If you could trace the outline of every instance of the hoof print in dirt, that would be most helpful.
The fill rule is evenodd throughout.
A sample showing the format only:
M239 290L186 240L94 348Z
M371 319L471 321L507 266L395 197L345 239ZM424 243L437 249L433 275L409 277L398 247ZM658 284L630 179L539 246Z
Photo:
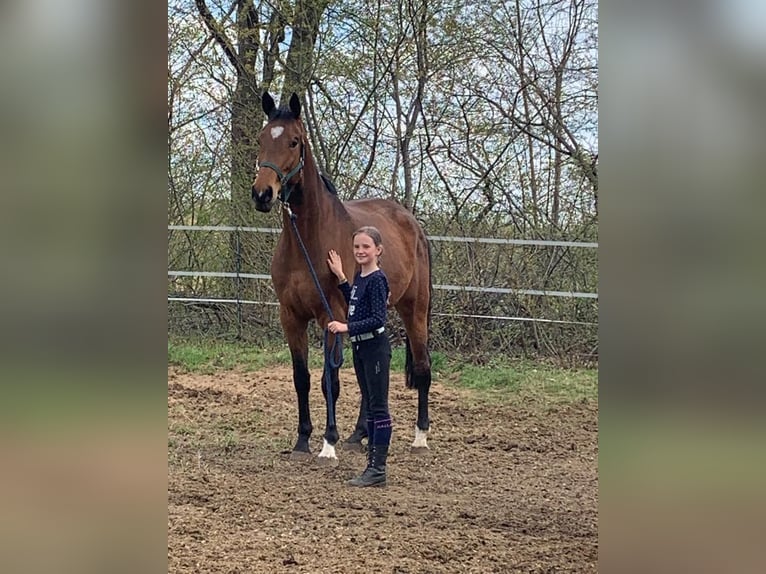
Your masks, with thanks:
M292 451L290 455L290 460L296 462L306 462L311 460L312 456L310 452L300 451Z
M316 462L317 466L325 468L330 468L337 467L339 463L337 458L329 457L317 457Z
M343 450L345 451L359 453L365 453L367 449L365 445L360 442L347 442L343 444Z

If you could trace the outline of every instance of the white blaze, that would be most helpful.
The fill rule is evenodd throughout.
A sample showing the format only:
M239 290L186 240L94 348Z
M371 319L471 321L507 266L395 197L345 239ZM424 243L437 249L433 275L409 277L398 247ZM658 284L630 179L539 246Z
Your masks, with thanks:
M270 132L272 136L273 139L275 140L281 136L284 130L284 126L276 126L271 128Z

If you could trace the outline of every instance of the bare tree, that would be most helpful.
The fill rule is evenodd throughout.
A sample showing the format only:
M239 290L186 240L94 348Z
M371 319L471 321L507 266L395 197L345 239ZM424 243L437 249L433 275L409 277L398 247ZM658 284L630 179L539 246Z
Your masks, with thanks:
M209 32L235 72L236 81L231 98L231 121L230 174L231 180L232 222L241 225L251 224L253 219L250 196L250 187L258 151L256 140L262 117L256 72L256 62L260 53L270 54L269 50L263 50L260 32L261 24L259 11L252 0L235 0L228 11L218 19L212 13L205 0L195 0L195 5ZM282 31L271 26L266 28L267 32L279 35ZM262 43L270 47L274 42L274 38L267 36ZM227 32L233 26L235 42L231 41ZM228 21L233 11L235 17L233 22Z

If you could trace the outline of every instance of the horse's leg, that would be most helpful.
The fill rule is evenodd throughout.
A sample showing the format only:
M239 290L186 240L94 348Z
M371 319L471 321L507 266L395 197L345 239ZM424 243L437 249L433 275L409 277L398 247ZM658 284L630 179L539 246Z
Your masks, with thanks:
M309 440L313 430L311 420L309 404L310 376L308 368L308 341L307 332L308 322L298 319L283 306L280 309L280 318L291 354L293 370L293 380L297 396L299 421L298 426L298 437L290 457L293 460L302 461L310 459L311 455L309 447Z
M368 436L367 419L367 406L365 398L366 389L363 389L359 380L355 377L360 390L360 405L358 418L354 429L352 433L344 442L344 449L353 452L364 452L365 448L360 441ZM337 369L334 370L333 377L333 397L337 400L340 392L340 388ZM343 307L339 305L333 311L335 317L345 317L345 311ZM334 440L337 441L339 436L335 430ZM332 344L332 337L328 343ZM323 320L329 320L326 316ZM326 435L326 441L330 440ZM324 386L322 391L326 392ZM343 352L341 347L340 352ZM333 441L332 445L336 444Z
M340 392L339 369L333 365L338 364L341 358L337 355L342 353L342 339L334 334L328 334L327 343L329 350L325 348L325 361L322 379L322 390L325 400L328 405L323 447L317 458L317 463L321 466L337 466L338 462L335 447L339 438L335 416L337 402ZM327 384L328 376L330 381L331 401L331 407L328 403L328 391ZM335 349L336 337L339 348ZM337 354L330 354L334 348ZM328 361L333 362L328 366Z
M357 383L360 389L360 402L358 418L354 429L352 433L344 442L344 449L354 452L365 452L365 447L361 441L368 436L367 419L367 402L365 398L365 394L366 390L362 388L361 383L357 378Z
M416 388L418 392L418 412L415 430L415 438L410 450L416 454L428 451L427 436L430 427L429 412L429 394L431 383L431 370L430 353L428 347L428 302L421 299L417 301L401 301L397 308L403 322L407 334L406 343L406 386L410 388Z

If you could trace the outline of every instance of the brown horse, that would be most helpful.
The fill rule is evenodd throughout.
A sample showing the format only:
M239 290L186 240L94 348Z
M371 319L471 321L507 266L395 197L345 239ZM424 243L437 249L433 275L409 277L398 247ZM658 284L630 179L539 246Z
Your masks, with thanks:
M280 321L291 353L299 416L298 437L291 455L295 460L310 458L309 441L313 429L309 405L310 377L308 366L308 324L313 318L326 331L325 346L336 344L335 336L326 330L329 317L309 267L307 255L333 317L338 320L345 320L347 310L345 301L327 264L328 250L333 249L341 254L346 276L352 278L355 273L352 240L352 231L364 225L376 226L382 234L384 249L381 265L389 281L391 306L397 309L406 330L406 386L418 389L418 411L412 452L427 450L426 437L429 429L428 398L431 381L430 355L428 345L431 299L431 271L429 245L424 232L411 213L395 202L381 199L366 199L340 202L332 185L317 169L300 115L301 105L296 93L291 95L288 108L276 108L273 98L264 92L261 105L269 120L260 134L259 168L252 186L252 197L257 210L268 213L277 197L283 206L283 228L271 263L271 275L280 305ZM335 403L340 393L338 368L326 359L322 389L327 405L327 420L323 448L316 460L321 464L337 464L335 446L339 437L334 418ZM366 435L366 405L362 400L355 429L345 443L353 450L361 450L361 441Z

